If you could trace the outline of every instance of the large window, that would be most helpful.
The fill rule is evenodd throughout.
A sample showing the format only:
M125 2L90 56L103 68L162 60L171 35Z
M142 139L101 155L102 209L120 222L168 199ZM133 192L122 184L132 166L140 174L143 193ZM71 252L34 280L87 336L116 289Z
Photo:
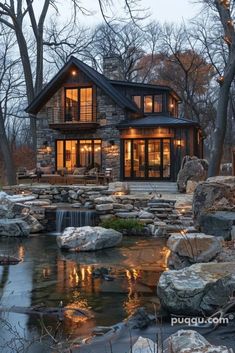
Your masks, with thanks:
M65 168L69 171L73 171L77 167L85 167L89 168L96 167L101 168L101 140L57 140L57 170Z
M144 112L147 113L158 113L162 112L163 108L163 96L161 95L147 95L145 96L144 97Z
M87 88L88 87L84 88L66 88L65 91L65 121L68 122L75 122L79 121L84 122L88 122L93 120L93 108L92 110L93 103L92 105L93 101L92 97L93 95L92 89L91 87Z

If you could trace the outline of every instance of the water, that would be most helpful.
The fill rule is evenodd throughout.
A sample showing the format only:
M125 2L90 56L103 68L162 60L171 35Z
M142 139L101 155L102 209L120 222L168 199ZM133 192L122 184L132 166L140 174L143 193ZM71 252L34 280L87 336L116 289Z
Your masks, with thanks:
M67 209L57 209L56 212L56 231L57 233L61 233L66 227L75 227L86 226L90 225L91 226L95 225L97 217L96 214L97 213L93 210L87 210Z
M153 311L153 306L158 303L155 292L157 283L160 275L166 268L166 260L168 253L163 240L156 239L124 238L122 245L118 248L108 249L96 252L72 254L62 252L58 249L55 236L39 235L21 241L17 239L0 239L0 245L1 253L8 253L20 256L23 260L19 265L0 267L0 298L1 306L8 307L14 305L24 307L34 306L42 303L49 307L58 307L61 300L65 306L87 309L93 315L93 319L84 321L69 312L62 325L63 336L79 337L88 335L92 328L98 325L112 325L121 321L129 315L138 307L144 305ZM41 328L38 317L13 313L2 313L0 318L5 318L12 327L27 339L40 336ZM17 335L11 332L1 322L0 333L0 351L4 353L17 352L15 348L8 348L6 342L11 342L10 340ZM109 268L114 281L110 282L92 276L92 271L100 266ZM29 348L29 353L50 352L49 348L42 350L42 344L35 343ZM56 318L44 316L44 324L51 327L53 331L57 323Z

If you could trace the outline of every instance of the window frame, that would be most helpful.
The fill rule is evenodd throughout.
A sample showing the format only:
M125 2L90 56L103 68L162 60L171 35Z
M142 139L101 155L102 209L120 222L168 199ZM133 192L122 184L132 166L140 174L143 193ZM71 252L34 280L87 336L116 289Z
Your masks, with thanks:
M144 94L143 105L143 109L144 113L149 114L155 114L153 113L158 114L163 113L164 109L164 94L162 93L158 93L160 94ZM152 99L152 111L150 112L146 111L145 108L145 97L151 97ZM160 96L162 97L161 102L161 110L159 111L155 111L155 98L156 96Z
M84 138L76 139L75 138L69 139L60 139L60 138L55 140L55 160L56 172L58 169L57 161L58 162L57 158L58 154L58 142L62 142L62 146L63 154L62 159L63 157L63 167L61 168L66 168L66 141L76 141L78 146L77 152L76 155L77 160L77 164L76 168L77 168L81 167L80 162L80 152L79 154L80 148L80 141L84 141L88 140L91 141L91 145L92 151L91 150L92 156L92 162L91 164L93 168L95 164L95 142L98 141L99 141L100 145L100 156L101 168L102 166L102 161L103 157L102 150L102 139L82 139Z
M91 85L87 86L80 86L64 87L64 122L67 123L81 122L82 123L89 123L94 121L94 87ZM77 119L69 121L66 120L66 91L69 90L74 90L72 89L77 90L78 103L77 101L77 105L78 113ZM81 96L81 89L89 89L93 90L91 92L92 101L91 99L91 120L81 120L81 114L80 110L81 106L80 102Z

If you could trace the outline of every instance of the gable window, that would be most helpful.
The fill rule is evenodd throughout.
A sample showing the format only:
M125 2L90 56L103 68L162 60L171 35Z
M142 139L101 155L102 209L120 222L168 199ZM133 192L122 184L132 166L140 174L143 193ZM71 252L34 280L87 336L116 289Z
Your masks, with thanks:
M84 88L79 88L65 89L65 121L68 122L74 122L79 121L84 122L88 122L93 120L93 111L92 106L93 101L92 97L93 93L91 87L88 87Z
M147 113L157 113L162 112L163 104L163 99L162 95L147 95L145 96L144 97L144 112Z
M132 98L135 103L140 110L141 108L141 96L140 96L134 95L136 96L132 96Z

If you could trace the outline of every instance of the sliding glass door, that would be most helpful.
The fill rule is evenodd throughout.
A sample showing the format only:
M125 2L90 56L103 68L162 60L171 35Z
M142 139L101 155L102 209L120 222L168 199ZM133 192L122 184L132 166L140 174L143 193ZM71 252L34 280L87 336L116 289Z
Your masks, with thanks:
M129 139L123 141L124 147L124 155L123 159L124 179L132 179L136 180L141 179L147 179L151 180L158 179L162 180L165 179L170 179L171 175L170 171L171 169L171 139Z

